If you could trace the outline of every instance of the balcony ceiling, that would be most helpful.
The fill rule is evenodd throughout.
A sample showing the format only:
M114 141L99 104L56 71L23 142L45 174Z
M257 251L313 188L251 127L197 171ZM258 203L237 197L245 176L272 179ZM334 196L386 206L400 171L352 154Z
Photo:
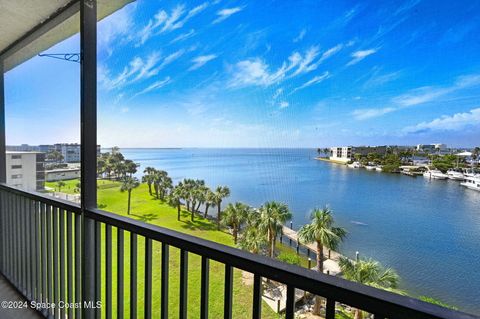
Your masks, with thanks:
M78 32L79 32L79 19L78 4L71 0L0 0L0 52L4 61L5 72L9 70L45 50ZM62 15L57 24L44 29L45 32L37 32L40 36L33 39L26 46L20 45L15 48L11 45L38 26L67 7L78 8ZM97 0L97 11L98 21L123 7L134 0Z

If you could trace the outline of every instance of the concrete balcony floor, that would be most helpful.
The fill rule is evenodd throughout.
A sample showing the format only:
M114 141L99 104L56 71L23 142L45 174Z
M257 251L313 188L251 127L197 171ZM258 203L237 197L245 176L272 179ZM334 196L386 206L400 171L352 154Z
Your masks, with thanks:
M39 313L34 310L30 308L24 309L10 309L0 306L0 319L21 319L34 318L32 319L40 318L44 318ZM26 301L11 285L0 273L0 303L4 301Z

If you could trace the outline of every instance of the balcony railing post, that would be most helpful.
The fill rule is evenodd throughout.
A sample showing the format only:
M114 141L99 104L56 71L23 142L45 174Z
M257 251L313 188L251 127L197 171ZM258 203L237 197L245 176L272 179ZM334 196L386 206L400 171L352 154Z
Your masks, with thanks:
M95 251L96 247L94 239L95 237L95 222L91 219L85 217L85 211L96 207L97 202L96 193L96 163L97 149L96 144L97 122L96 99L97 101L96 82L96 34L97 12L96 0L80 0L80 26L81 78L80 86L81 130L81 205L83 218L82 259L82 301L95 305L96 303L96 275L95 266L98 255ZM100 310L89 307L84 307L82 316L86 319L94 319Z

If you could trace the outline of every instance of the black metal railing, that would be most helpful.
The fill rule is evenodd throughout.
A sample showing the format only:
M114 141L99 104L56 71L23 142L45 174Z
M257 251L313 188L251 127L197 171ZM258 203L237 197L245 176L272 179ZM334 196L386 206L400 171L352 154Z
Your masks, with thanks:
M100 210L82 210L78 205L41 195L26 192L0 184L1 272L27 300L47 304L69 303L70 307L49 308L45 307L38 309L44 316L56 318L81 318L85 306L99 306L95 311L97 318L152 317L152 311L159 312L161 318L184 318L191 317L188 312L189 298L188 289L200 288L200 318L209 318L211 261L223 264L225 271L223 290L217 294L223 297L223 318L232 318L232 306L235 302L234 293L234 270L239 269L253 274L252 299L250 304L242 306L247 317L260 318L262 306L262 287L264 277L287 286L285 318L293 318L295 310L295 288L326 298L325 318L333 319L340 303L374 314L374 318L447 318L464 319L477 317L363 285L288 264L195 237ZM189 287L189 256L200 256L200 287ZM178 298L178 309L172 309L170 284L173 265L179 268L179 290L174 292ZM82 225L88 219L95 222L93 251L85 246ZM83 280L94 278L95 300L84 300L81 289ZM84 275L81 266L86 254L95 256L95 274ZM171 263L173 249L179 250L179 262ZM152 276L158 268L159 275ZM75 303L81 303L81 307L76 308ZM127 289L129 298L124 298ZM139 257L143 262L140 268ZM153 294L154 286L158 293Z

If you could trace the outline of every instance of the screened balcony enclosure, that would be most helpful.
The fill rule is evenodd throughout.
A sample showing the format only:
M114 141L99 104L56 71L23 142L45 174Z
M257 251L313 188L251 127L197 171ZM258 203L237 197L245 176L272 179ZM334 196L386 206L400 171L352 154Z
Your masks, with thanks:
M285 308L281 315L289 319L294 318L298 291L323 297L323 316L328 319L335 319L339 304L363 310L372 318L425 318L470 319L478 317L411 298L299 267L126 217L103 211L97 207L97 21L122 8L129 0L17 1L0 0L0 259L0 298L16 298L11 300L1 300L0 318L36 318L152 318L158 312L161 318L191 318L193 313L198 313L200 318L218 318L219 314L212 315L209 306L213 299L220 299L224 309L220 317L232 318L232 306L240 301L235 298L234 275L239 270L253 274L250 299L241 306L246 317L262 318L262 289L264 281L271 280L286 286ZM78 27L80 32L80 77L81 202L77 204L6 185L5 104L4 73L77 32ZM223 271L224 279L222 287L210 285L211 269ZM199 290L200 308L193 311L189 305L192 289ZM193 266L198 267L201 286L196 288L189 285L189 278L194 270ZM12 310L13 302L24 301L28 307Z

